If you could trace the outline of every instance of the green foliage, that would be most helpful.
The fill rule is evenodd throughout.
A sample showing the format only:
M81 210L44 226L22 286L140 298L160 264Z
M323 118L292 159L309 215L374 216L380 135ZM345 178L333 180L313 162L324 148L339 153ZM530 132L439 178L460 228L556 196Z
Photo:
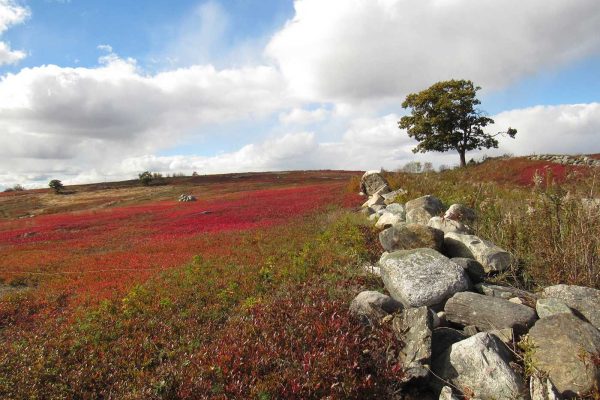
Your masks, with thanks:
M461 158L461 166L466 166L465 155L466 151L485 148L498 147L498 142L494 136L484 132L483 128L495 122L475 107L481 103L476 97L476 92L481 89L468 80L451 80L436 83L427 89L418 93L408 94L401 107L411 109L411 114L401 118L398 123L399 129L406 129L409 136L420 142L413 152L424 152L431 151L444 152L450 150L457 150ZM516 129L509 128L507 132L510 137L515 137Z
M49 182L48 186L51 188L56 192L54 193L59 193L64 187L64 186L61 181L57 179L54 179Z
M153 174L152 173L148 171L144 171L138 175L140 181L144 186L148 186L154 178Z

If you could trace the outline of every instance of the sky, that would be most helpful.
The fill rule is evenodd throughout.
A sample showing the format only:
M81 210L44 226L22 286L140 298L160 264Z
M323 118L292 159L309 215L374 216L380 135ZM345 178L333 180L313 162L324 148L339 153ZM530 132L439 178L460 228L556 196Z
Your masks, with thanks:
M556 153L599 153L600 145L600 2L596 0L198 0L0 0L0 190L18 184L28 187L45 187L50 179L60 179L66 184L132 179L145 170L172 173L198 174L297 169L396 169L412 160L450 166L459 162L456 152L413 154L416 142L396 126L399 119L408 112L400 106L407 94L425 89L435 82L450 79L470 79L479 87L480 108L496 121L488 132L504 131L510 126L519 130L515 139L500 137L500 148L467 153L467 157Z

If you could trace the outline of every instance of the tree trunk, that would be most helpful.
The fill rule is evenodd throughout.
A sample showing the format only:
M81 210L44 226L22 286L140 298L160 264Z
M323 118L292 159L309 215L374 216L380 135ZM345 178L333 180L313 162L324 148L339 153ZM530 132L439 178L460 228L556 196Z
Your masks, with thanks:
M466 161L465 154L465 150L458 150L460 157L460 167L462 168L466 167Z

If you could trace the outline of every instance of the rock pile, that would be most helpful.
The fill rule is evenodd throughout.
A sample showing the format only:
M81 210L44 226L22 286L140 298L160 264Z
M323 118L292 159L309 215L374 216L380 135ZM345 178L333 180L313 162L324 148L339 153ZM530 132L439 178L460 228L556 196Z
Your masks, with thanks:
M529 159L539 161L547 161L564 165L572 165L591 166L600 167L600 159L595 159L588 156L582 155L533 155L528 157Z
M367 324L388 323L404 346L400 356L405 368L405 383L434 391L442 399L464 398L482 399L526 399L545 400L585 396L600 385L600 290L568 285L551 286L536 294L521 290L487 283L488 278L509 268L513 260L512 254L494 244L474 235L472 227L476 218L475 212L464 205L455 204L446 209L440 200L432 196L426 196L401 204L385 201L382 192L392 193L385 179L377 172L368 172L362 179L363 192L369 196L361 211L381 230L379 237L382 246L386 251L376 265L364 269L380 275L388 295L374 291L362 292L353 300L350 311ZM523 351L526 365L515 355ZM534 372L527 377L523 371Z
M178 199L179 202L190 202L198 200L196 198L196 197L190 194L181 194Z

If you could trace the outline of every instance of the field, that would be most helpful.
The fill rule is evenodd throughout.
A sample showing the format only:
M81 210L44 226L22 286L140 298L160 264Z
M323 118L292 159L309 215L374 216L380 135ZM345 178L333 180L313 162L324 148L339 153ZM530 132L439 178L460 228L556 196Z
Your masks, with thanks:
M363 263L376 261L381 253L375 229L355 211L364 200L357 195L360 172L318 171L169 178L155 186L141 187L135 181L69 187L66 194L58 195L42 190L0 194L0 344L0 398L15 399L154 399L209 398L221 399L400 398L398 381L403 372L397 357L399 343L387 327L361 327L347 312L351 298L366 287L383 289L381 281L360 269ZM581 199L598 197L596 170L586 167L568 167L520 158L488 160L461 170L415 174L387 172L391 186L408 190L399 202L432 193L449 205L458 201L475 208L480 216L476 232L506 248L517 257L512 269L497 280L531 290L545 284L570 283L600 287L600 220L598 210ZM198 196L197 202L180 203L175 200L182 192Z

